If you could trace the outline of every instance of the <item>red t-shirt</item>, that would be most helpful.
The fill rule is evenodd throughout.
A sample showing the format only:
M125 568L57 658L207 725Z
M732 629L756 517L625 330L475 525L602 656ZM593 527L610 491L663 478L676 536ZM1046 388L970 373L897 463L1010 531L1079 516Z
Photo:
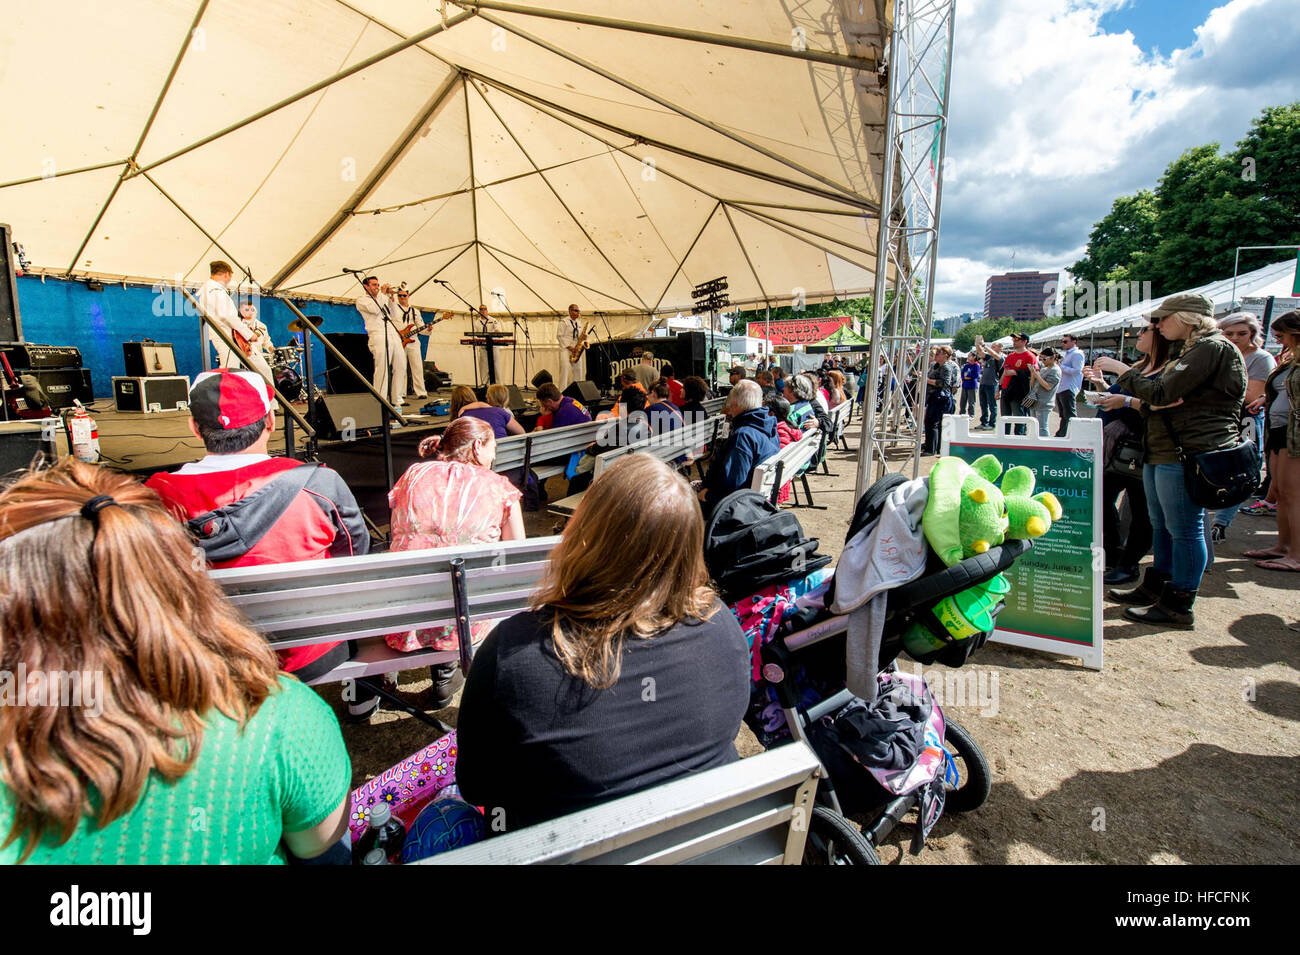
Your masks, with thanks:
M684 385L674 377L666 379L670 389L670 399L671 403L679 408L683 407L686 402L684 395Z
M188 474L157 473L145 483L158 493L169 510L182 522L243 498L281 473L300 466L300 462L287 458L273 458L235 469ZM265 536L242 557L229 561L211 563L213 568L283 563L329 557L336 530L319 505L306 491L299 495ZM279 652L283 670L294 672L317 659L339 644L332 643L298 647Z
M1037 356L1027 350L1022 352L1011 352L1005 357L1001 384L1002 389L1006 389L1018 369L1025 367L1038 367Z

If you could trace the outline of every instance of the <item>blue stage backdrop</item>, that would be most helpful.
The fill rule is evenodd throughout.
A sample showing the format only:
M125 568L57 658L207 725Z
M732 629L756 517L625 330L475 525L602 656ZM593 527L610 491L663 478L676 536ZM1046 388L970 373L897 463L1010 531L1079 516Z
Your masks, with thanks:
M106 285L102 291L91 291L84 282L26 276L17 279L19 305L25 341L33 343L77 346L81 351L84 363L91 371L95 397L112 397L111 377L125 375L122 342L149 338L173 345L179 373L193 379L202 369L199 339L199 322L184 296L171 287L159 292L144 286ZM353 306L318 302L295 302L305 314L323 316L323 332L365 332L360 316ZM260 303L260 317L268 327L275 345L288 345L293 337L286 327L295 317L283 302L265 297ZM324 389L325 349L313 339L313 366L318 386Z

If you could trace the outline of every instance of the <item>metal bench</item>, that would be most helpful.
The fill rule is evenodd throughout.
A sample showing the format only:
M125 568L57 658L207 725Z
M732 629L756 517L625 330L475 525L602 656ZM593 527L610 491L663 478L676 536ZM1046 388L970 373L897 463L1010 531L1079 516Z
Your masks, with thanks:
M806 473L799 473L817 455L822 437L820 431L814 430L804 435L799 441L790 444L759 464L755 469L750 485L751 489L765 495L775 504L779 496L780 490L788 476L802 484L807 501L805 505L799 505L797 492L793 494L794 506L804 506L817 509L826 509L824 506L814 504Z
M844 451L850 451L845 433L851 417L853 405L851 400L847 399L829 411L831 427L827 436L827 450L835 446ZM822 461L822 473L827 476L836 477L828 469L828 455Z
M514 435L498 440L496 457L493 464L493 471L501 473L520 468L533 471L541 482L564 473L568 459L573 453L583 450L594 441L603 422L591 421L559 428L536 431L522 435Z
M694 452L701 447L712 447L717 439L722 424L725 420L720 414L647 439L611 449L596 456L593 475L598 478L604 470L621 457L636 453L648 453L666 462L685 456L687 460L687 466L694 461ZM582 491L562 499L550 505L547 512L559 517L571 517L586 491ZM613 425L615 420L611 419L600 423Z
M422 865L581 864L797 864L801 863L819 775L818 758L806 744L797 741L717 769L708 770L544 823L422 860Z
M442 724L384 690L372 677L413 668L459 661L467 671L472 653L469 625L480 621L503 618L524 610L546 570L558 536L518 541L222 569L210 574L233 603L276 650L353 640L362 641L357 656L309 682L319 684L357 680L416 717L445 730ZM383 639L386 634L436 626L455 627L459 636L459 651L422 650L405 653L390 648Z
M701 403L703 407L709 416L721 414L727 399L723 397L712 398L704 399Z

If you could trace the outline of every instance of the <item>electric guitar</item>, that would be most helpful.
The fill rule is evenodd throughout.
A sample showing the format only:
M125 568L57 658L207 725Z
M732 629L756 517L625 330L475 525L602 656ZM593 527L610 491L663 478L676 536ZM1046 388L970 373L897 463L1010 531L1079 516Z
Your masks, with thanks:
M419 335L430 329L439 323L453 317L453 312L444 312L437 317L421 326L416 323L411 323L400 330L403 347L416 341Z
M589 347L588 336L596 327L592 322L583 332L576 343L568 347L570 364L576 364Z

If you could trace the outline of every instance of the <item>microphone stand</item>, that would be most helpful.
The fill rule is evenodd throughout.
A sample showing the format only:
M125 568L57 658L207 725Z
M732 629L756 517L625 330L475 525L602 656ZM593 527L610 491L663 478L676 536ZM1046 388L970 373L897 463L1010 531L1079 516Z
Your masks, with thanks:
M612 333L608 326L607 319L603 311L598 310L595 312L601 319L602 324L605 328L606 332L606 339L604 340L607 345L611 343L613 339ZM610 393L617 392L616 381L611 375L610 386ZM587 368L588 376L590 376L590 369ZM612 349L609 354L613 354Z
M517 383L517 358L519 333L521 329L526 342L525 367L525 377L528 377L529 359L532 346L530 337L526 323L522 323L518 317L511 311L503 296L493 292L494 296L512 319L512 326L515 330L515 339L512 349L512 384Z
M446 280L432 279L435 283L440 285L460 301L466 305L472 323L471 328L473 328L473 323L482 321L482 332L486 334L487 330L486 323L479 314L478 309L465 299ZM488 374L490 384L491 372L493 365L491 351L487 353L489 367ZM479 384L478 369L476 357L476 352L474 364L476 388ZM492 338L485 338L485 348L492 349Z

